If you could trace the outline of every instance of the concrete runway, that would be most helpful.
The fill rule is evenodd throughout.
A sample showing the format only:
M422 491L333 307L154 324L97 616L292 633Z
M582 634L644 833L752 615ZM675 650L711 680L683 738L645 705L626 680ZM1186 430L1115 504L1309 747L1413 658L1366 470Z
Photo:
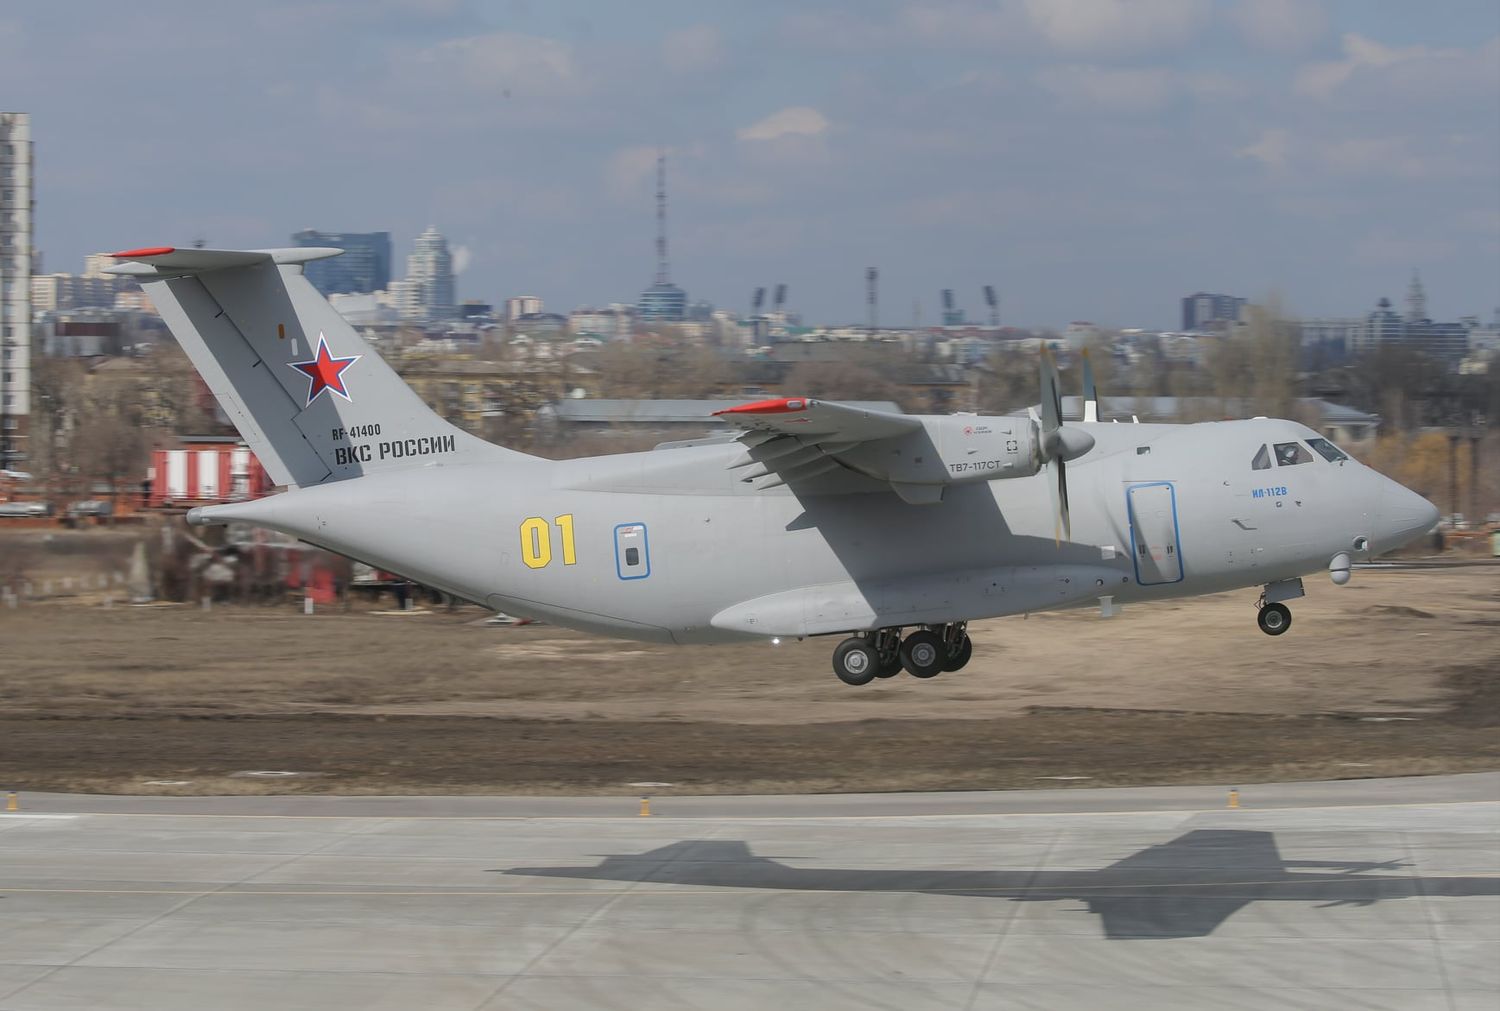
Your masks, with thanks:
M644 819L634 798L160 798L25 796L21 813L0 815L0 1011L73 1008L244 1009L875 1008L1368 1008L1490 1010L1500 1007L1500 773L1420 779L1241 787L1241 809L1225 809L1225 791L1198 787L850 797L658 798Z

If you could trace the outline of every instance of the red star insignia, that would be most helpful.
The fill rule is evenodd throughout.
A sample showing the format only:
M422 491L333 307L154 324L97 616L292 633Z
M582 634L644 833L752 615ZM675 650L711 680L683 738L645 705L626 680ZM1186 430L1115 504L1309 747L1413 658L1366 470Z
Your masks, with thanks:
M287 363L309 377L309 387L305 406L309 406L326 389L353 402L341 376L345 370L363 356L333 357L329 352L324 335L320 332L316 353L313 358L307 361Z

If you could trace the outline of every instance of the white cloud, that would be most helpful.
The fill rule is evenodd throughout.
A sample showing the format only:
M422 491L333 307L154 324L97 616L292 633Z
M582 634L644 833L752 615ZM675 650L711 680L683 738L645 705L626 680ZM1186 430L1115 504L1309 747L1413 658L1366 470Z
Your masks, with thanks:
M1193 36L1206 19L1207 7L1204 0L1025 0L1025 7L1036 30L1055 47L1068 52L1099 53L1180 45Z
M1338 92L1361 81L1384 84L1408 96L1454 95L1479 91L1491 96L1500 80L1500 35L1473 49L1452 48L1435 49L1424 46L1392 47L1351 32L1342 38L1343 59L1309 64L1297 76L1296 87L1299 93L1326 100Z
M1457 180L1480 177L1491 170L1484 164L1484 140L1473 134L1451 134L1438 137L1418 137L1402 135L1357 135L1329 136L1322 133L1295 133L1283 128L1267 128L1254 142L1235 152L1239 157L1253 159L1272 172L1283 173L1295 169L1300 179L1364 177L1409 180Z
M660 149L644 145L635 145L615 151L605 163L604 173L607 189L617 197L625 199L640 199L642 194L649 192L646 185L654 172Z
M431 77L430 84L454 77L466 87L487 91L506 91L524 95L571 94L581 90L582 82L570 46L556 40L520 34L502 32L448 40L418 51L411 59L410 69Z
M452 248L452 270L455 275L461 275L466 272L472 261L472 248L466 244L458 244Z
M738 131L737 136L741 141L767 141L788 136L815 136L823 133L830 127L827 119L816 109L805 106L795 106L782 109L749 126Z
M1161 108L1172 96L1174 84L1172 74L1164 68L1119 69L1082 65L1063 65L1046 68L1038 73L1037 80L1046 89L1070 104L1093 106L1119 112L1146 112Z
M1280 128L1271 128L1263 131L1253 143L1235 152L1237 156L1258 161L1266 168L1275 172L1281 172L1287 168L1291 156L1292 142L1290 131Z
M1228 16L1247 41L1258 48L1281 52L1296 52L1304 49L1323 35L1327 29L1327 17L1320 0L1242 0L1228 12Z
M722 65L725 59L725 52L720 32L711 25L698 25L671 32L664 39L662 45L662 60L667 69L676 73L690 74L711 71Z

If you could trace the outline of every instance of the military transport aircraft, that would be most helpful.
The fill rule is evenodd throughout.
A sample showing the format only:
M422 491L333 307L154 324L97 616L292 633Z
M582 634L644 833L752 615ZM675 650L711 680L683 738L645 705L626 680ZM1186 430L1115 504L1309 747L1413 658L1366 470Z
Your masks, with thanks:
M1094 605L1107 617L1121 604L1259 586L1259 628L1278 636L1292 624L1285 601L1304 596L1300 576L1327 569L1336 585L1348 581L1351 562L1401 546L1433 527L1439 513L1430 502L1363 466L1303 424L1271 419L1178 425L1100 423L1090 381L1084 422L1063 422L1055 368L1043 359L1040 409L1028 417L912 416L789 396L719 411L730 435L628 454L550 462L488 443L442 420L382 361L303 276L303 263L340 253L328 248L221 250L154 247L118 252L117 272L138 279L244 439L284 494L192 510L190 524L245 522L267 527L497 610L618 637L686 644L843 634L832 659L837 677L854 686L906 671L920 679L963 668L973 649L965 625L973 619Z

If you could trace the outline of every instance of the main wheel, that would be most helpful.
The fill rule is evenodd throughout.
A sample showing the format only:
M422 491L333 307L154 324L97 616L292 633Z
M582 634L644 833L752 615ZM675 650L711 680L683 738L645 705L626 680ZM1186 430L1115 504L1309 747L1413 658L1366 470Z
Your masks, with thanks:
M960 639L955 647L945 659L944 670L951 672L961 670L971 659L973 647L971 638L965 633Z
M1282 603L1270 603L1261 608L1257 617L1257 624L1264 633L1274 636L1283 634L1291 627L1292 621L1291 611Z
M901 643L900 654L903 667L913 676L924 679L934 677L944 670L945 650L941 636L929 630L923 629L909 634Z
M835 673L843 682L852 686L859 686L867 684L875 678L880 666L878 652L862 637L851 637L840 643L833 653L833 668Z
M899 650L892 652L887 658L880 663L875 676L882 679L894 677L903 671L903 665Z

